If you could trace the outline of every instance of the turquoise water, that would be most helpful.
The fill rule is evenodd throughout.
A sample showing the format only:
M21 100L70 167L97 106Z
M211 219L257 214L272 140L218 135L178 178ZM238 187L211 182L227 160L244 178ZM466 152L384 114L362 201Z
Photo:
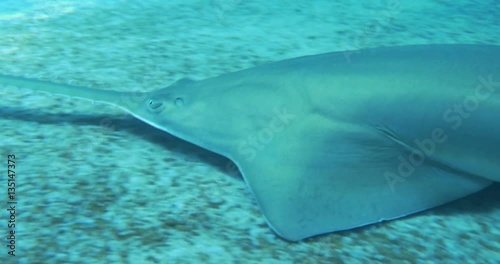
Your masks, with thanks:
M0 13L5 14L11 14L21 12L25 12L28 8L32 7L32 5L33 1L27 0L22 0L18 1L14 0L4 0L0 2Z
M114 107L6 87L0 89L1 158L11 153L17 156L18 202L16 235L16 257L9 256L5 245L0 253L0 263L498 263L500 259L500 213L498 184L467 198L409 217L353 230L328 234L297 242L288 242L278 237L267 225L246 185L228 160L143 124ZM118 1L3 1L0 7L0 74L46 79L102 89L125 91L148 91L165 87L182 78L203 79L273 61L325 52L398 45L448 43L500 45L500 6L498 1L420 1L416 3L393 1L295 1L291 2L222 0L204 1ZM8 212L2 209L1 219L4 233Z

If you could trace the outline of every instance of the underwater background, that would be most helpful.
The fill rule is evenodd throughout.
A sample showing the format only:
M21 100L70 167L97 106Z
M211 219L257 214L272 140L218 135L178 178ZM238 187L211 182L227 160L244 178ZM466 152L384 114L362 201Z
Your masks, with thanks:
M229 160L157 130L110 106L57 96L52 96L4 86L0 91L0 153L5 165L8 154L16 154L17 196L16 257L7 255L7 210L1 209L2 242L0 263L355 263L500 263L500 185L496 184L481 192L440 207L397 220L315 237L299 242L288 242L276 236L266 224L245 184ZM35 78L52 78L57 82L122 91L149 91L165 87L181 78L203 79L269 62L311 54L384 46L447 43L500 45L500 1L431 0L411 1L388 0L380 1L311 0L282 1L248 0L146 0L82 0L0 0L0 73ZM0 203L6 208L6 175L2 174Z

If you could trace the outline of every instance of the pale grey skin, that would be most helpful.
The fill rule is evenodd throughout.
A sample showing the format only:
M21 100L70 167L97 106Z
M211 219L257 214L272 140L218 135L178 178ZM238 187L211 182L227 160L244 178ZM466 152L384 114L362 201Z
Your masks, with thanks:
M324 233L353 228L406 215L440 205L483 189L493 181L500 181L500 47L481 45L421 45L361 50L355 54L340 52L309 56L273 63L200 81L182 80L166 88L146 94L141 102L130 101L131 94L62 85L0 75L0 84L17 86L117 105L147 123L178 137L225 156L235 162L256 199L270 227L283 238L293 241Z

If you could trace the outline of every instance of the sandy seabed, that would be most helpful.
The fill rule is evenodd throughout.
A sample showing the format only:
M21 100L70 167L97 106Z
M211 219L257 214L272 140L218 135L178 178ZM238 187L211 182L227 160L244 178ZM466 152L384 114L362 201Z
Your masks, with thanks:
M4 245L0 257L0 263L375 263L498 263L500 259L500 188L498 184L470 197L404 219L372 225L364 228L320 236L294 243L282 240L269 229L242 179L227 170L228 160L150 127L112 107L11 88L0 89L1 157L14 153L17 157L17 245L15 258L8 256ZM4 9L0 14L0 73L40 78L121 91L147 91L164 87L181 78L201 79L277 60L324 52L408 44L453 43L499 44L500 6L498 1L455 1L452 5L442 1L423 0L416 4L394 1L374 1L370 5L347 1L241 1L237 0L141 1L49 1L25 1L30 7ZM7 219L9 212L2 210L1 219ZM0 202L5 203L6 196L2 195Z

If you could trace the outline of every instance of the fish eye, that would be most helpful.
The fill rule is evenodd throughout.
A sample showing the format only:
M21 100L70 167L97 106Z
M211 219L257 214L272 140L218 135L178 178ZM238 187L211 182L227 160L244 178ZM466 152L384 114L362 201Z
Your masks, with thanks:
M163 107L163 102L158 100L152 99L151 98L148 102L148 106L149 110L156 112L161 111Z

